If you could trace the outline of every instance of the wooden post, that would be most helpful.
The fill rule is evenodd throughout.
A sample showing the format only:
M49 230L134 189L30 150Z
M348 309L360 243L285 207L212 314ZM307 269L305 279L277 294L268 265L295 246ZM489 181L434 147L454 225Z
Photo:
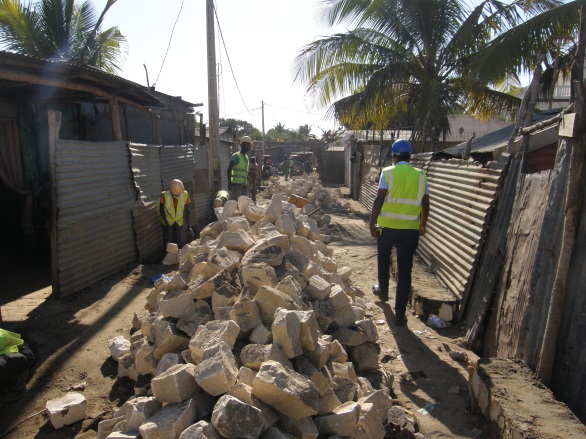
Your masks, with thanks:
M119 110L118 99L115 97L109 100L111 118L112 122L112 132L114 141L121 141L122 139Z
M59 280L58 254L57 243L57 222L58 218L57 199L57 189L56 185L57 181L56 170L56 153L62 114L54 110L48 111L49 147L49 185L50 207L50 247L52 294L56 297L60 295Z

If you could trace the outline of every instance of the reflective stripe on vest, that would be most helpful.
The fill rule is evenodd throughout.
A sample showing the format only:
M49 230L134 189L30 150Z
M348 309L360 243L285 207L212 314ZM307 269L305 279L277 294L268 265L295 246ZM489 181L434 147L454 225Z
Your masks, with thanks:
M161 194L165 197L165 214L167 222L170 226L171 225L176 222L179 226L183 226L183 216L185 204L188 196L187 192L185 191L181 194L177 200L177 209L175 209L173 201L173 195L169 191L165 191ZM164 224L163 220L160 221Z
M425 194L426 182L426 176L421 170L414 168L409 165L399 165L382 169L387 183L388 191L379 216L377 220L378 224L383 227L397 229L413 229L417 230L419 228L422 198Z
M235 163L232 169L231 178L231 182L235 184L244 184L247 182L249 163L248 157L240 152L233 154L239 156L239 160L237 164Z

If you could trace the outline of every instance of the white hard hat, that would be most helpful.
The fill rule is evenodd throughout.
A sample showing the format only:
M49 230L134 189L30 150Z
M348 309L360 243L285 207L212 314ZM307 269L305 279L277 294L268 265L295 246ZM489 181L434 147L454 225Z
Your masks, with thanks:
M240 140L240 144L247 142L248 143L252 143L252 139L248 136L243 136Z
M170 192L174 195L178 195L182 194L184 190L184 186L182 182L177 179L175 179L171 181L170 186Z

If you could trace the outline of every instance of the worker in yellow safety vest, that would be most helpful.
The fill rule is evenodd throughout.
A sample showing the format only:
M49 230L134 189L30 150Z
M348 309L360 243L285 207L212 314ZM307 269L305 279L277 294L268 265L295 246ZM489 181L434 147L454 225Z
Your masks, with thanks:
M183 245L183 230L187 231L188 239L193 239L193 232L190 227L190 206L191 200L181 181L176 178L170 182L169 190L162 192L160 199L160 206L159 211L162 225L163 239L165 247L167 243L171 242L177 244L180 249Z
M411 144L406 140L401 139L394 142L391 149L394 166L386 167L381 172L377 194L373 204L369 225L371 236L377 239L378 285L373 286L373 292L378 295L382 302L388 301L391 251L395 245L397 253L397 279L395 303L395 322L398 327L406 324L406 308L411 287L413 259L420 237L426 233L426 225L430 209L428 185L425 172L410 165L412 149Z
M253 142L249 136L243 136L240 141L240 151L232 155L227 172L228 182L228 188L232 193L232 199L237 200L241 195L248 196L248 182L249 160L247 154L250 150Z

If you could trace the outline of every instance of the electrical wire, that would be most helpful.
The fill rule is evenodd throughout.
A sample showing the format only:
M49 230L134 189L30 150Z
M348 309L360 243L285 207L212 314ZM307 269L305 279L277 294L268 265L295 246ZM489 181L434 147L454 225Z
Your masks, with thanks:
M217 12L215 5L214 6L214 13L216 17L216 21L218 26L218 28L224 49L226 53L227 58L233 78L234 80L241 99L244 105L244 106L249 113L254 116L250 111L247 106L243 98L240 88L236 79L234 71L231 62L230 57L228 53L223 35L219 21L218 15Z
M289 111L301 113L311 115L320 116L324 117L327 115L322 114L309 112L307 111L292 109L284 107L268 104L265 101L264 105Z
M160 76L168 54L173 36L175 28L181 14L184 3L185 0L182 0L182 2L174 24L172 30L169 40L168 44L163 61L162 62L158 75L154 83L153 84L153 88L154 88Z

